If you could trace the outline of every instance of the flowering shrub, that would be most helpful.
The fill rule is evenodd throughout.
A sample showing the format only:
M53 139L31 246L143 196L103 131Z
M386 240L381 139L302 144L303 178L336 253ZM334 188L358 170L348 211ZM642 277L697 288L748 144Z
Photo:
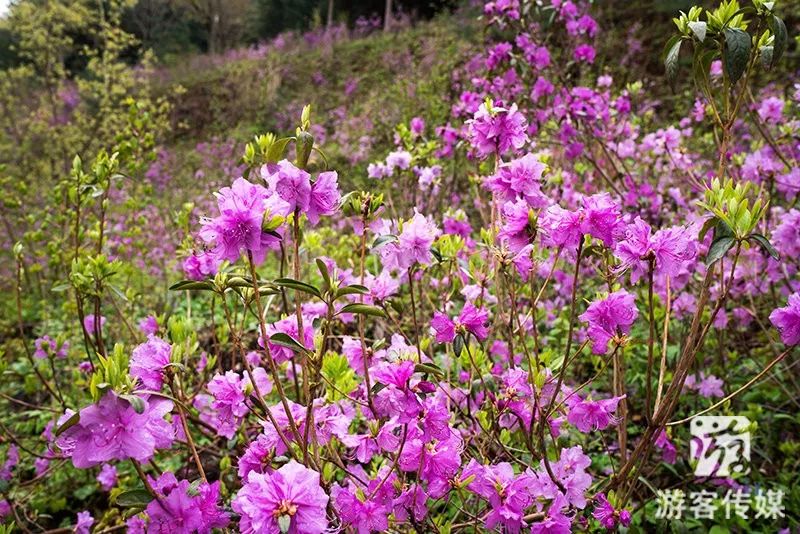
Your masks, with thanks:
M720 531L794 529L800 519L798 484L795 348L800 342L800 213L795 207L800 191L800 90L779 75L789 36L775 3L758 0L743 8L734 0L680 14L663 58L667 79L677 87L690 75L694 85L682 89L689 105L658 103L639 82L617 84L599 43L603 33L590 2L510 0L485 3L486 46L452 73L449 117L416 116L397 126L393 141L367 165L330 169L324 129L305 105L292 135L260 134L244 145L218 140L196 146L195 159L184 162L157 142L164 126L150 104L131 101L119 131L92 160L77 155L58 185L59 218L9 248L10 268L3 274L11 301L3 343L0 494L1 532L216 532L494 532L661 531L654 493L670 487L727 489L712 500L769 484L787 498L780 515L717 514L691 525ZM768 462L756 469L707 478L695 476L688 423L706 414L746 415L768 439L757 443ZM189 167L191 203L177 207L170 196ZM43 243L54 254L46 271L33 250ZM670 106L688 111L673 124ZM215 188L213 196L197 192L199 182ZM692 52L691 74L681 63Z

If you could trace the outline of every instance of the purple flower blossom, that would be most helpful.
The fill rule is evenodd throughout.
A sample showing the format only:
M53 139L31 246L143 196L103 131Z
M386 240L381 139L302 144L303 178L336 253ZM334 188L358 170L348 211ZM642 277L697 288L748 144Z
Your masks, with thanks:
M411 133L415 136L420 136L424 132L425 126L425 122L423 118L418 116L412 118L409 125L409 129Z
M615 253L621 261L620 270L631 268L631 281L636 282L649 271L649 259L654 261L655 273L673 277L679 274L683 268L696 257L697 249L697 243L686 227L674 227L660 230L651 236L650 226L638 217L633 223L627 226L625 233L625 238L618 242L615 248Z
M625 397L624 395L620 397L614 397L607 399L595 401L589 400L580 400L572 404L570 408L567 420L579 430L584 433L596 430L602 430L613 424L617 424L618 420L612 413L616 411L619 401Z
M81 410L78 422L64 431L56 441L60 449L72 458L73 465L77 468L88 468L114 460L125 460L132 458L140 462L146 462L152 458L156 449L169 448L172 444L174 437L174 429L163 417L173 409L173 403L167 399L139 397L144 404L144 413L138 414L128 401L118 397L113 392L109 392L96 404L89 405ZM72 415L68 411L62 418L61 424Z
M772 234L772 241L775 247L780 253L789 257L796 257L800 256L800 210L792 209L781 217L780 223L775 229Z
M360 533L381 532L388 530L388 516L391 511L384 503L379 502L377 498L370 499L358 497L365 493L343 488L336 483L331 490L331 496L336 509L344 523L353 527Z
M407 151L396 151L388 153L385 165L390 175L396 169L405 170L409 169L412 159L412 155Z
M394 264L401 269L406 269L416 263L426 265L430 263L432 259L430 248L437 236L438 230L435 225L420 213L415 213L414 217L404 223L397 243L391 243L381 249L384 259Z
M140 321L138 325L140 330L146 335L149 336L153 335L158 332L159 327L157 319L155 316L150 315Z
M52 339L49 335L44 335L34 341L35 350L33 354L34 357L40 359L46 359L52 354L55 358L63 359L67 357L69 346L69 342L65 341L59 346L57 341Z
M456 320L452 321L445 315L438 311L434 313L434 317L431 324L436 333L436 343L449 343L453 341L457 333L464 334L468 332L473 334L479 341L483 341L488 335L487 323L489 314L484 308L478 309L471 303L467 302Z
M104 491L110 491L117 483L117 472L116 467L110 464L103 464L100 472L96 478Z
M213 219L205 218L201 219L202 228L199 236L207 243L213 246L212 252L217 260L237 261L243 251L251 252L256 262L261 262L267 251L276 241L274 237L262 231L262 222L266 209L267 190L262 186L254 184L242 178L237 178L230 187L221 188L218 195L219 216Z
M50 464L50 459L46 458L37 458L34 462L34 466L35 476L38 477L42 476L47 470Z
M593 343L592 347L595 354L606 354L609 341L623 334L628 334L633 323L639 313L634 302L635 296L624 290L620 290L609 294L605 299L593 302L584 314L580 315L581 320L588 323L588 335Z
M768 97L762 101L758 108L757 112L762 121L768 124L779 124L782 120L784 104L783 99L776 97Z
M492 107L487 103L483 103L469 122L469 140L481 158L485 158L492 154L502 155L511 149L516 151L522 148L528 140L526 132L527 122L523 114L518 111L515 104L506 109L501 107Z
M268 472L272 453L272 446L268 437L264 434L260 434L256 439L252 441L238 461L238 475L243 480L247 480L249 472L264 473Z
M313 225L317 224L321 216L329 216L335 214L338 208L340 197L340 193L338 187L338 174L334 171L320 173L317 179L312 186L308 208L306 212L309 222Z
M328 497L320 486L320 477L318 473L292 461L270 474L250 472L240 491L231 503L233 510L241 516L239 526L242 534L269 533L276 534L283 531L293 534L310 534L324 532L327 526L326 509ZM288 521L288 531L278 526Z
M159 391L163 384L164 379L163 372L170 362L172 348L170 344L151 334L148 338L148 341L134 348L130 362L130 373L132 377L137 378L142 386L146 389L154 391Z
M670 440L665 430L661 430L656 439L655 446L662 450L662 459L667 463L674 464L677 457L677 450L673 443Z
M266 181L270 190L274 192L286 205L287 214L297 210L304 212L308 209L311 198L311 188L310 175L287 160L283 160L276 164L262 166L262 176Z
M84 317L83 325L85 330L91 335L94 335L96 326L95 323L95 314L89 314ZM102 331L106 323L106 317L100 316L99 326Z
M74 529L75 534L88 534L91 532L91 528L95 521L90 512L86 511L82 511L77 514L77 519L76 525Z
M20 457L18 448L14 443L8 446L6 455L6 459L0 471L0 480L7 481L11 480L13 471L19 462Z
M148 517L147 532L167 532L209 534L215 529L220 529L226 527L230 520L228 516L219 505L220 495L220 482L209 483L201 483L195 491L191 491L189 481L185 480L178 481L173 473L164 472L152 486L159 495L158 500L154 500L149 503L145 511Z
M184 273L188 279L199 281L216 274L221 260L211 253L205 252L194 253L186 258L183 262L182 267Z
M487 178L484 182L484 187L495 194L499 199L512 201L522 197L532 208L544 208L550 203L541 190L541 183L543 174L547 167L534 154L528 154L522 157L501 165L496 174Z
M314 330L310 320L304 317L303 326L303 340L299 340L299 329L296 315L291 315L272 324L267 326L266 332L268 337L278 333L283 333L288 335L293 339L301 343L308 349L313 351L314 347ZM270 341L268 343L269 350L276 363L280 363L291 360L294 356L294 352L290 348L275 344ZM263 340L259 339L259 345L263 347Z
M773 310L769 317L773 325L779 330L782 342L789 347L800 343L800 293L795 293L788 298L787 306Z
M472 459L460 477L464 478L474 475L474 480L468 485L468 489L481 496L489 502L490 513L485 517L485 525L487 529L494 530L498 524L502 525L505 532L518 533L526 524L524 520L524 512L533 502L532 483L530 475L526 474L515 475L512 465L504 462L493 466L480 466Z
M594 47L588 44L581 44L575 48L573 56L576 61L583 62L590 64L594 63L596 52Z
M615 529L619 523L626 527L630 525L631 517L629 510L616 510L607 499L604 493L598 493L595 498L596 501L593 513L593 517L598 520L603 527L609 530Z
M459 469L461 462L460 449L462 445L462 441L455 432L450 432L449 438L442 440L423 441L421 437L406 440L405 446L402 448L398 465L405 472L419 472L422 480L428 483L428 495L433 498L438 498L444 495L449 489L449 482Z

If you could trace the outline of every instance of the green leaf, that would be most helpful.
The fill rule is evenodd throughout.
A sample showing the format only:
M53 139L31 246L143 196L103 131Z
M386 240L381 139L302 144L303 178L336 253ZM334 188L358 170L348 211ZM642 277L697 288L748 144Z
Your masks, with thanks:
M677 76L679 55L682 43L682 35L674 35L666 44L664 58L664 64L667 77L670 84L673 84Z
M706 259L706 264L710 266L725 256L725 255L733 246L735 242L735 238L728 236L715 238L710 247Z
M125 394L121 394L119 397L129 402L132 407L137 414L141 414L144 413L146 407L145 403L143 399L136 395Z
M419 363L415 365L414 371L419 373L430 374L434 375L438 379L444 377L444 373L441 368L434 364L430 363Z
M204 290L213 291L215 290L214 286L211 282L207 281L201 281L183 280L172 285L169 289L173 291L182 290Z
M698 241L703 241L707 233L719 223L719 219L715 217L706 220L701 229L698 236Z
M737 28L727 28L724 30L725 44L723 51L723 63L728 76L732 84L737 82L741 77L746 69L750 53L751 43L751 36L746 32Z
M153 499L152 495L145 489L133 489L121 493L117 496L115 501L118 506L125 507L146 507Z
M386 317L384 312L380 307L357 303L352 303L344 306L338 313L350 313L366 315L378 317Z
M770 29L774 36L772 57L770 66L775 66L781 58L785 51L787 46L788 36L786 27L782 19L774 15L773 15L769 22Z
M250 279L238 276L235 276L227 279L226 283L227 287L231 288L240 287L245 287L252 288L253 284Z
M354 294L369 294L369 289L364 286L356 284L351 285L338 289L334 298L337 299L343 296Z
M283 333L276 333L270 337L270 342L277 345L289 348L295 352L310 353L310 351L293 338L287 334Z
M780 260L780 255L778 252L766 237L760 234L753 233L746 238L750 241L754 241L767 253L775 260Z
M456 357L460 359L460 357L465 345L465 341L462 335L458 334L455 338L453 342L453 349Z
M707 31L707 23L702 21L694 21L688 23L690 29L697 39L702 43L705 39Z
M322 297L320 290L315 287L303 282L288 278L280 278L275 280L274 279L274 284L281 287L284 287L296 290L310 294L320 298Z
M267 162L272 163L276 163L282 159L285 150L287 145L294 138L290 137L287 137L276 140L269 148L266 156Z
M325 283L325 288L331 288L331 280L329 271L326 264L321 258L316 258L315 262L320 273Z
M398 237L394 235L383 235L376 238L372 245L371 249L377 249L388 243L397 241Z
M766 70L772 69L774 54L774 46L763 46L759 48L762 67Z
M58 427L55 432L55 436L57 437L70 428L78 423L80 419L80 415L78 411L73 414L67 420Z

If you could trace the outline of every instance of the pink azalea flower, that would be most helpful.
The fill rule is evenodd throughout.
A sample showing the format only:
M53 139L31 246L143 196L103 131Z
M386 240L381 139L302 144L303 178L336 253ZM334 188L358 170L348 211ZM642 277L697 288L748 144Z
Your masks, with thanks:
M110 491L117 483L117 472L116 467L110 464L103 464L100 472L96 478L104 491Z
M378 502L377 498L367 499L358 495L364 495L364 491L358 492L343 488L336 483L330 492L336 509L344 523L356 529L358 533L382 532L388 530L388 516L391 511L384 503Z
M797 345L800 341L800 293L796 293L788 297L787 306L775 309L769 316L770 320L775 327L779 330L782 342L788 346Z
M523 199L519 199L515 202L508 202L504 203L501 210L503 217L503 224L498 235L498 240L506 245L512 252L517 253L530 245L533 237L533 229L530 220L530 205Z
M268 184L269 189L275 193L288 207L288 213L298 210L303 213L308 209L311 198L312 189L309 174L305 171L298 168L292 163L285 159L276 164L262 167L262 176Z
M516 105L512 105L507 109L500 107L488 108L486 103L482 103L472 120L468 121L469 129L469 140L481 158L494 154L502 155L510 150L520 150L528 140L526 132L527 122L523 114L518 111Z
M148 517L147 532L165 532L211 534L212 530L225 528L231 520L220 506L220 482L208 483L202 483L193 491L188 480L178 481L173 473L165 472L152 485L159 496L158 500L154 500L149 503L145 511Z
M488 321L488 311L482 308L478 309L472 303L467 302L464 306L459 316L455 321L451 321L446 315L438 311L434 313L434 317L431 323L431 327L436 331L436 343L451 343L455 338L457 333L464 334L468 332L473 334L478 340L482 341L488 337L488 330L486 325Z
M421 117L413 117L410 122L409 127L410 132L415 136L420 136L424 132L425 126L425 120Z
M74 529L75 534L89 534L91 530L91 526L94 524L95 520L88 511L82 511L77 514L77 521L76 525Z
M241 516L239 526L243 534L288 532L290 534L308 534L321 533L327 528L326 509L328 497L320 486L320 475L292 460L274 472L266 474L250 472L241 489L231 504L233 510ZM284 530L279 526L288 523L288 529Z
M583 62L590 64L594 63L596 55L595 48L588 44L582 44L577 46L574 52L574 57L576 61Z
M656 447L662 450L662 459L667 463L674 464L677 457L677 452L676 448L667 435L666 430L661 430L656 439L655 443Z
M186 277L191 280L199 281L216 274L221 260L213 254L206 252L194 253L184 260L182 266L183 271Z
M484 187L495 194L499 199L512 201L522 197L531 207L540 208L547 206L548 200L541 190L541 180L546 167L534 154L528 154L523 157L501 165L496 174L487 178L484 182Z
M625 397L624 395L620 397L614 397L607 399L595 401L589 400L580 400L571 405L567 420L583 433L595 430L602 430L613 424L618 422L617 418L613 415L617 408L619 401Z
M301 343L308 349L313 351L314 347L314 330L311 322L308 318L304 318L303 323L303 340L299 340L299 329L297 320L297 316L293 314L272 324L267 326L266 330L268 338L277 333L283 333L288 335L293 339ZM276 363L281 363L291 360L294 356L294 352L290 348L270 342L269 340L268 344L269 350ZM259 345L263 347L263 340L259 337Z
M151 334L146 342L133 349L130 364L130 375L138 379L143 388L154 391L159 391L162 387L164 378L163 371L170 363L171 354L172 348L170 344Z
M227 371L224 375L216 374L209 382L207 386L208 391L213 395L214 400L211 406L216 411L217 419L215 424L218 434L231 439L235 434L244 416L250 412L246 402L245 390L250 380L243 380L240 375L233 371ZM262 394L267 393L262 390Z
M140 321L138 325L140 330L147 336L153 335L158 332L159 326L156 317L150 315Z
M276 238L262 231L262 223L266 209L266 199L269 193L263 186L254 184L242 178L237 178L230 187L225 187L220 190L218 196L219 217L201 219L202 228L199 234L202 240L214 247L211 251L217 261L227 260L233 262L238 260L242 251L249 251L257 262L262 261L268 249L274 246L277 242ZM201 273L191 272L194 276ZM202 268L198 270L202 273Z
M84 328L89 334L93 336L95 332L95 314L90 314L86 315L83 322ZM103 329L106 323L106 317L100 315L100 320L99 325L101 330Z
M628 510L616 510L607 499L604 493L598 493L595 498L596 502L593 517L598 520L603 527L610 530L615 529L619 523L626 527L630 525L631 515Z
M399 236L397 244L398 251L400 255L398 263L400 267L404 269L409 267L416 263L426 265L431 262L432 256L430 249L438 233L436 226L420 213L415 213L414 217L403 224L403 229Z
M334 171L320 173L317 179L312 186L308 208L306 212L309 222L313 225L317 224L321 216L329 216L335 214L339 206L340 194L338 187L338 174Z
M660 230L651 236L651 227L638 216L635 221L625 229L625 238L619 241L615 248L615 253L621 261L620 270L631 268L631 279L634 283L648 273L650 257L654 260L655 273L662 275L675 276L679 274L684 267L696 257L697 249L697 244L686 227L674 227Z
M420 472L422 480L428 483L428 495L435 499L444 495L449 489L449 481L457 472L461 463L460 449L462 445L461 439L455 432L451 431L449 437L444 440L423 441L421 436L408 439L401 451L398 465L405 472Z
M96 404L89 405L80 411L79 420L76 424L68 428L57 438L56 443L64 453L72 458L73 465L77 468L88 468L114 460L126 460L132 458L140 462L147 462L152 458L156 450L170 447L174 439L174 429L163 417L173 409L172 401L160 398L140 398L144 404L144 411L139 415L128 401L118 397L113 392L109 392ZM68 411L58 424L63 424L72 414Z
M604 299L593 302L584 314L580 315L581 320L588 323L588 335L593 343L592 347L595 354L606 354L608 347L608 342L622 334L628 334L633 323L639 313L634 302L635 296L624 290L620 290L610 294Z

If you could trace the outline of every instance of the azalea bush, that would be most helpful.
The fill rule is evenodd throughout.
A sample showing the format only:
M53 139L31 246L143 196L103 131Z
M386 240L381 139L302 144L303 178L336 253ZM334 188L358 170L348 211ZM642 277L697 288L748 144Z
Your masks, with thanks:
M143 93L94 107L90 85L66 116L56 119L46 94L64 88L66 73L56 72L29 109L38 109L0 147L6 154L15 142L36 156L7 163L8 184L37 168L53 178L32 201L25 183L9 186L4 259L0 402L0 516L2 532L244 532L248 533L413 532L791 531L800 525L797 351L800 340L800 88L788 63L797 56L781 4L730 0L676 14L660 60L663 78L624 81L634 71L605 53L602 9L582 0L503 0L481 5L482 42L447 71L447 94L430 94L442 80L418 84L427 105L398 124L387 140L368 139L370 127L341 106L279 98L275 132L196 143L187 155L168 145L172 102ZM749 464L732 467L724 444L699 439L693 425L709 414L747 420ZM72 141L49 153L32 145L46 123L73 139L87 139L79 154L59 159ZM93 134L82 117L93 108L114 116ZM117 57L106 56L96 67L112 83ZM666 509L663 494L677 490L687 499ZM119 37L112 18L102 23L103 35Z

